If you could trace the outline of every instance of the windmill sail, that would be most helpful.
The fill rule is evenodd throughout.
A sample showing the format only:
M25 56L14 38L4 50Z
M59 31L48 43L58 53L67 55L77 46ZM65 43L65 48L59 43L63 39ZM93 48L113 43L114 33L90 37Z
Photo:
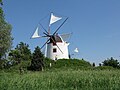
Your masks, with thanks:
M64 34L60 35L64 41L68 41L68 40L70 37L72 33L66 33L68 34Z
M40 37L38 33L39 28L37 27L34 33L31 38L39 38Z
M62 17L58 17L53 15L53 13L51 13L51 16L49 26L52 26L50 25L62 19Z

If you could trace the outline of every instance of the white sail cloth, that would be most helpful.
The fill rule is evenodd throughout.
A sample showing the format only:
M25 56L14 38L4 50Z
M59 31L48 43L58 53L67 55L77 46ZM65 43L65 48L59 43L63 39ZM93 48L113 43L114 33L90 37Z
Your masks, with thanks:
M50 25L62 19L62 17L58 17L54 15L53 14L52 12L51 15L49 26L52 26Z
M39 28L37 27L34 33L31 38L39 38L40 37L38 33Z

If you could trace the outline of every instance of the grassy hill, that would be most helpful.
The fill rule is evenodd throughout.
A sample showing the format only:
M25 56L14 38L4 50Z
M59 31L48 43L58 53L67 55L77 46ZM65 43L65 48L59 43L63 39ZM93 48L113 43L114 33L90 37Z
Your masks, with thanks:
M45 62L45 68L48 69L63 69L61 70L68 69L72 69L76 70L81 69L83 70L84 68L84 70L89 69L92 67L90 63L84 60L74 59L60 59L56 61L50 60L51 59L46 59ZM50 64L51 62L51 66L50 68Z

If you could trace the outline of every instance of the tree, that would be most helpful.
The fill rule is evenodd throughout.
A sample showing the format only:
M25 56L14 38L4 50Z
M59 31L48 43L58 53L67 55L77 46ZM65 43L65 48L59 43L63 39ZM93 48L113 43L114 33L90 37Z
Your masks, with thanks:
M112 56L109 60L109 58L101 63L103 63L103 66L111 66L115 68L119 68L119 64L118 60L115 60Z
M34 51L34 52L32 56L31 67L30 65L31 70L38 71L42 71L42 70L44 66L43 59L44 61L44 56L40 50L41 49L37 46Z
M29 48L29 45L25 43L21 42L19 42L21 43L17 45L15 49L16 50L11 50L9 54L11 60L13 60L19 63L22 61L30 61L31 59L31 52Z
M2 57L3 56L11 49L12 43L13 37L12 39L11 33L11 29L12 29L11 25L7 22L5 21L4 14L1 6L0 9L0 60ZM0 0L0 4L2 5L2 0Z
M21 55L19 50L15 49L16 50L11 50L9 54L9 59L15 64L19 64L21 61Z
M20 52L21 56L21 59L24 60L31 60L31 50L29 49L29 45L25 43L21 42L19 42L21 43L17 45L15 49L16 49Z

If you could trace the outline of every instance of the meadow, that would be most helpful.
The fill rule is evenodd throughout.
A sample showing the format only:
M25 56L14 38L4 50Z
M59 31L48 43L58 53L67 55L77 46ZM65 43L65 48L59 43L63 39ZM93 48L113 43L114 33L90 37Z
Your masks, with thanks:
M76 70L70 69L65 69L64 67L64 70L60 69L49 70L40 72L33 72L29 71L25 72L22 74L15 72L8 72L0 71L0 90L120 90L120 70L79 70L81 69Z

